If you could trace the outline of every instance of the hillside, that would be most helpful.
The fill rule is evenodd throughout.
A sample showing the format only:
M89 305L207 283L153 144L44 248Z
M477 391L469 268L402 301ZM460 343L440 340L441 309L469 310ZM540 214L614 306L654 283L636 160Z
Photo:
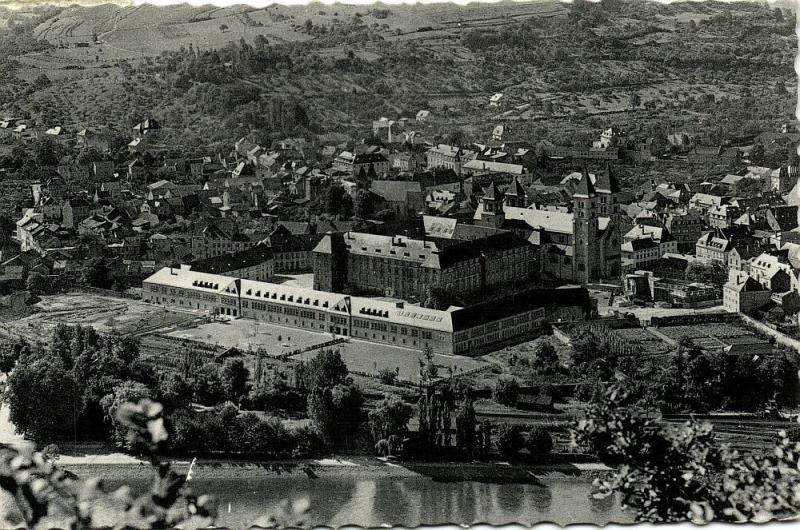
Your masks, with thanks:
M174 133L174 137L195 145L228 140L250 131L262 136L335 130L355 134L368 129L372 118L414 114L425 107L437 116L427 134L454 134L484 139L497 123L506 123L514 135L530 139L555 134L565 141L575 141L611 122L635 129L663 126L699 129L715 142L742 130L769 130L792 118L795 80L792 68L795 45L792 13L753 3L684 2L665 5L642 1L606 0L599 4L554 2L478 4L461 7L450 4L346 6L328 5L217 8L212 6L75 6L39 13L24 25L36 49L17 50L14 72L24 85L0 87L0 103L8 114L26 113L48 124L85 125L100 123L124 127L145 114L157 115ZM277 104L300 105L308 119L276 121L270 111ZM488 106L488 97L497 92L504 93L500 106ZM34 83L44 72L50 83Z

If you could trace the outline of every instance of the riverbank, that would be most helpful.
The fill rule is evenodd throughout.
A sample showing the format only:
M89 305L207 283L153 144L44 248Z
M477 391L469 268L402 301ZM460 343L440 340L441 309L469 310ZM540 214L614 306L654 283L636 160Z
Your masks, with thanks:
M546 463L538 464L495 462L431 462L401 461L370 457L331 457L326 459L286 461L266 461L260 462L244 461L198 460L192 467L192 478L237 480L245 480L276 476L290 476L305 477L311 480L319 478L344 478L356 480L395 479L426 477L438 482L536 483L543 479L554 480L590 482L596 477L606 475L612 469L600 463ZM152 470L149 464L124 462L113 463L81 462L72 457L68 462L56 462L60 467L82 477L90 476L112 480L142 479L151 476ZM187 473L191 465L191 460L174 460L173 464L175 471Z

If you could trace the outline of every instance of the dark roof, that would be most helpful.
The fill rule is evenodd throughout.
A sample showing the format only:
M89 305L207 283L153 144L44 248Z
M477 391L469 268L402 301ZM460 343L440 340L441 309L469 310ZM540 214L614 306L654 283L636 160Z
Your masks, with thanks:
M589 313L592 305L588 290L584 287L574 286L555 288L535 288L526 290L454 311L452 315L453 331L458 331L471 328L492 321L499 320L540 307L549 308L569 306L578 306L582 308L585 315Z
M229 254L226 254L196 261L191 264L191 270L199 272L215 274L221 274L258 265L273 258L273 252L272 248L266 245L257 245L249 249Z
M606 164L604 171L600 172L597 176L595 187L598 191L601 191L613 193L618 193L621 189L619 183L610 166L610 164Z
M494 200L498 200L502 197L494 181L492 180L489 186L486 190L484 194L484 199Z
M507 195L519 197L523 197L527 195L526 191L519 181L515 175L512 181L505 193Z
M576 196L590 197L595 196L595 189L590 177L586 168L584 168L580 179L573 195Z
M633 252L634 251L644 250L660 246L651 238L641 238L630 241Z

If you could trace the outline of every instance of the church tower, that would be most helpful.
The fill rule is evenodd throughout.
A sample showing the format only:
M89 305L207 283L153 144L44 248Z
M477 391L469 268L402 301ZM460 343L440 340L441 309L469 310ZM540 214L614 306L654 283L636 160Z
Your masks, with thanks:
M598 236L599 228L599 222L597 212L597 194L587 170L585 168L573 196L573 280L579 283L588 283L592 280L600 277L600 257Z
M505 215L503 207L503 197L493 180L481 199L482 210L480 220L476 220L476 224L495 228L499 228L505 223Z
M618 195L620 191L619 183L609 164L606 164L605 170L598 174L595 184L595 188L598 199L598 215L602 218L607 218L600 240L600 252L602 277L617 279L621 273L621 255L620 208Z

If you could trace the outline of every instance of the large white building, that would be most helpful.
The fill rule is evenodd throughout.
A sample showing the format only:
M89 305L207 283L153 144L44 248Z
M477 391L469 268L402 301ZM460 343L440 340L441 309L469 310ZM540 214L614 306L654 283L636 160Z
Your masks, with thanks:
M549 321L583 320L592 309L587 289L576 286L523 292L465 308L451 306L446 310L429 309L398 302L373 299L166 267L144 280L142 290L143 301L164 306L244 318L317 332L389 344L412 349L430 348L437 353L475 355L494 345L533 333Z

